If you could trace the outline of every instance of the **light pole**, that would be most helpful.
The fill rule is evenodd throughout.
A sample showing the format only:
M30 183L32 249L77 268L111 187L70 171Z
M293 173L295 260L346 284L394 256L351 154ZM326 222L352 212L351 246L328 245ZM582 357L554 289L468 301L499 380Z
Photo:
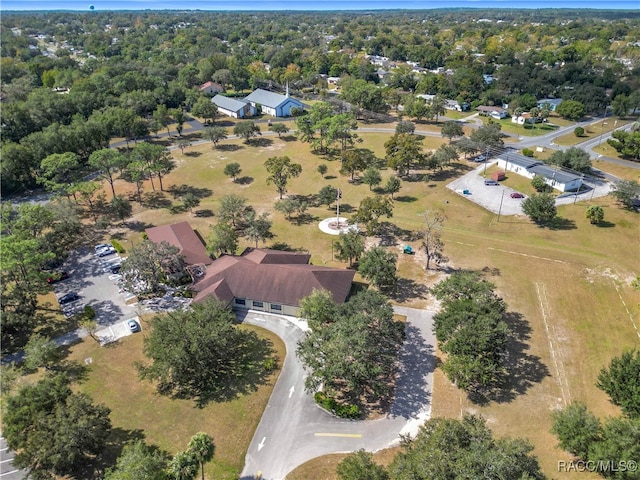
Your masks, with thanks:
M504 191L503 189L502 194L499 209L499 211L497 219L497 223L499 222L501 213L501 210L503 202L504 195Z

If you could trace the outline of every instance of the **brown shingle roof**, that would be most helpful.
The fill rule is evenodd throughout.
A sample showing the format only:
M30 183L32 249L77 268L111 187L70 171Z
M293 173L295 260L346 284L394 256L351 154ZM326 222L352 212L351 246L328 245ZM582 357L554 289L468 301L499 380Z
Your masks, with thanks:
M199 264L209 265L212 261L207 252L203 243L191 227L188 222L183 222L175 224L153 227L145 230L149 239L157 244L164 241L179 248L181 253L184 257L185 261L188 265Z
M331 293L335 302L343 303L348 296L355 272L351 270L333 268L308 264L309 255L297 253L258 249L248 249L239 256L224 255L215 260L208 268L205 276L194 285L194 289L197 293L193 301L198 302L211 295L223 300L230 301L229 292L235 297L288 305L299 305L300 300L318 289L325 289Z

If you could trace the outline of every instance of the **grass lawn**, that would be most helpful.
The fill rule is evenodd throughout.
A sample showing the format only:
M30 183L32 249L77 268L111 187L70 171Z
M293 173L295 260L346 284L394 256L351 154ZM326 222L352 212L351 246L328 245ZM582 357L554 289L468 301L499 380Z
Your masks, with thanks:
M548 123L540 123L533 125L518 125L512 122L511 118L507 118L499 120L491 119L491 117L482 116L484 117L480 117L485 125L491 120L498 123L502 126L502 132L519 136L527 136L532 137L545 135L556 130L563 125L556 123L556 118L550 119Z
M630 282L640 271L640 257L629 253L637 251L637 214L619 208L610 197L559 207L559 215L565 222L557 229L541 228L523 217L503 217L497 223L496 216L445 188L447 183L475 166L463 161L425 181L404 181L394 203L392 222L401 232L388 247L399 253L399 287L392 301L419 307L430 304L427 288L442 277L443 272L425 272L423 255L401 255L405 232L420 228L425 210L439 210L447 216L442 236L450 268L485 269L514 314L512 322L516 330L513 337L514 367L513 392L504 399L483 405L473 404L436 370L432 414L459 417L464 411L482 413L496 434L530 439L548 477L572 479L576 475L556 472L557 461L570 456L554 447L557 442L550 433L550 412L569 401L584 400L600 418L617 412L594 384L599 370L624 349L637 345L638 337L632 321L637 325L639 294L630 290ZM376 195L366 186L339 174L340 160L311 154L309 147L288 136L281 139L271 136L260 138L258 146L248 146L237 140L224 141L222 147L214 150L209 143L172 151L179 167L165 178L165 186L186 184L201 189L202 201L198 209L210 209L213 217L195 217L187 212L171 214L165 204L181 202L167 193L156 193L165 200L153 208L136 206L131 224L137 229L186 220L206 239L222 195L236 193L247 197L258 212L270 212L275 236L264 245L282 243L311 252L313 264L345 266L331 257L331 237L319 231L316 222L335 213L333 207L310 207L308 221L288 221L273 209L278 196L274 187L266 184L263 163L268 157L285 155L302 164L302 175L289 183L288 194L306 195L317 192L327 183L343 189L342 213L351 216L364 196ZM358 148L369 148L379 157L384 156L384 143L393 133L358 133L363 140ZM592 203L603 206L606 220L602 226L590 225L583 212ZM234 183L221 173L226 163L241 163L243 183ZM321 478L320 465L331 461L323 458L310 463L306 474L294 478ZM514 177L506 179L507 184L524 193L531 193L529 180ZM447 140L427 136L424 146L431 150ZM133 192L134 186L117 181L119 192ZM324 179L315 168L323 162L330 167ZM383 170L383 182L394 172ZM155 443L157 434L145 432ZM150 185L145 185L145 193L151 193ZM181 436L176 448L183 448ZM250 244L243 239L241 248ZM157 419L168 423L174 419Z
M622 179L640 181L640 169L637 169L621 165L615 164L611 162L596 159L593 162L593 167L611 174L617 177ZM607 155L612 157L614 155Z
M559 145L566 146L573 146L609 132L619 127L630 123L637 119L628 117L623 118L617 117L611 117L604 120L599 120L592 123L584 128L585 132L581 137L576 137L573 132L564 135L554 139L554 142ZM615 151L611 146L610 149Z
M143 438L147 444L154 444L172 455L185 449L191 436L203 430L213 437L216 448L214 460L205 466L206 477L212 479L236 479L243 467L245 454L277 378L279 371L272 375L267 384L259 386L255 392L227 402L212 403L199 410L192 401L171 399L157 394L152 383L140 381L134 363L146 360L142 353L144 333L128 336L111 346L101 347L89 338L71 348L68 359L84 364L86 359L91 359L87 380L77 385L77 389L90 395L95 401L110 407L113 430L104 459L105 466L113 465L124 442L131 439ZM269 342L280 365L285 357L285 346L275 334L257 327L244 325L240 327L252 330Z

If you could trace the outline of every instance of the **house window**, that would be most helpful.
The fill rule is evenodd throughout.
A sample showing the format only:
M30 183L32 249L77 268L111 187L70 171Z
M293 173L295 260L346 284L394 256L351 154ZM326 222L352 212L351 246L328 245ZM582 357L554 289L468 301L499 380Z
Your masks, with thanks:
M279 304L271 304L271 308L272 310L276 310L280 311L282 310L282 306Z
M257 301L253 301L253 307L259 308L263 308L263 302Z
M236 298L235 300L235 304L240 305L246 305L246 303L245 299Z

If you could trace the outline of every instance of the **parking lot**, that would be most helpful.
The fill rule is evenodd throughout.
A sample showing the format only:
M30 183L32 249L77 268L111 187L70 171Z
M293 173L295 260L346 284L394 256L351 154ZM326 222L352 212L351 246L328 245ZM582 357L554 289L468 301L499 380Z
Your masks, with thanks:
M483 172L489 168L493 162L489 162L486 166L482 164L470 172L448 184L446 187L452 190L471 201L478 204L494 213L504 215L523 215L521 204L524 198L511 198L511 194L515 192L514 190L501 184L497 185L485 185L484 182ZM467 194L462 193L466 190Z
M60 306L66 317L82 311L85 305L89 305L95 310L97 323L102 326L107 326L136 316L136 305L126 305L128 294L119 291L116 281L119 276L111 273L108 267L119 263L121 259L116 253L103 257L97 257L92 248L83 248L72 252L62 268L69 274L69 278L59 281L53 285L54 291L57 298L67 293L74 292L79 295L79 299Z
M14 455L14 453L8 449L5 439L0 436L0 478L3 480L17 480L25 478L27 472L14 467L12 462Z

